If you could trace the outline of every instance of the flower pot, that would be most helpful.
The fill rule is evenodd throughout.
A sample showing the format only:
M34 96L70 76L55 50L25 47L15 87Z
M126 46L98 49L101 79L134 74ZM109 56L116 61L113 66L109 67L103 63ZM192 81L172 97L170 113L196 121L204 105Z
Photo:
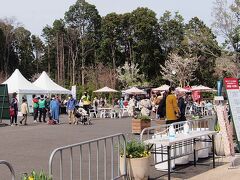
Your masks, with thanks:
M151 127L151 121L149 121L138 119L132 119L132 133L135 133L140 134L144 128Z
M126 158L127 163L127 175L129 179L140 180L147 180L149 176L150 157L151 156L146 156L148 157L138 158ZM122 157L120 157L120 173L123 174L124 172L124 158Z
M224 147L223 139L222 138L222 134L221 133L217 133L215 136L215 154L218 156L225 156Z

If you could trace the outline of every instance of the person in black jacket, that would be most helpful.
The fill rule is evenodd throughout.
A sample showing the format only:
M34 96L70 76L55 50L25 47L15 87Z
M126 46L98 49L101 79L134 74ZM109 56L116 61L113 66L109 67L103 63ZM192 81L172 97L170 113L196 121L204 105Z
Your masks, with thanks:
M166 99L167 93L165 92L164 91L162 99L160 100L159 105L157 111L158 117L163 120L165 120L166 112Z
M185 97L184 99L185 95L183 92L180 92L178 95L178 105L180 112L180 116L178 120L181 121L186 121L185 112L186 106Z

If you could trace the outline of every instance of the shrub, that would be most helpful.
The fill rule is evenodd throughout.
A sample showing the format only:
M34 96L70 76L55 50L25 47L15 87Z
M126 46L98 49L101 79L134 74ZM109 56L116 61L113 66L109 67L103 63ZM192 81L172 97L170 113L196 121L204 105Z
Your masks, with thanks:
M126 158L140 158L150 156L150 151L149 146L146 145L136 140L131 140L127 142L126 147ZM122 158L124 156L124 152L123 148L121 148L121 151L120 154Z
M34 169L30 174L24 173L24 174L21 179L22 180L53 180L53 178L48 176L46 173L45 174L43 170L39 171L41 172L36 172Z

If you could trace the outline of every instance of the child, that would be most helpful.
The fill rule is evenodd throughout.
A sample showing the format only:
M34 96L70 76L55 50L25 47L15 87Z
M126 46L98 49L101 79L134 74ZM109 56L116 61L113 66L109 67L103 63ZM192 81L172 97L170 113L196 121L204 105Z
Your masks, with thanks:
M21 112L23 116L22 121L21 119L20 123L21 125L24 120L24 125L27 125L27 115L28 111L27 100L26 99L23 99L22 103L23 102L21 106Z

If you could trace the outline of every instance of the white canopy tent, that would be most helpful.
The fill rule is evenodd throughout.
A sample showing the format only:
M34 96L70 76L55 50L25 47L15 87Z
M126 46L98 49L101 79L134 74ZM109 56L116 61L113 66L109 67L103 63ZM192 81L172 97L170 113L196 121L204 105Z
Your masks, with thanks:
M124 91L123 92L127 94L146 94L146 92L142 90L137 88L138 87L133 87Z
M168 91L170 86L165 84L159 87L151 89L154 91Z
M45 93L47 92L43 89L34 85L24 77L18 69L16 69L10 77L4 82L1 84L7 84L8 86L8 91L10 94L15 92L19 94L40 94Z
M45 90L47 92L45 93L54 94L71 94L71 91L62 87L54 82L47 74L45 71L43 71L39 78L34 82L32 83L36 86L40 88Z
M200 85L198 86L192 86L191 92L192 91L197 91L208 92L212 92L215 90L211 88L204 86Z
M95 91L93 92L98 93L102 93L105 92L107 93L110 92L108 93L113 92L119 92L117 90L109 88L109 87L106 86L102 88Z

